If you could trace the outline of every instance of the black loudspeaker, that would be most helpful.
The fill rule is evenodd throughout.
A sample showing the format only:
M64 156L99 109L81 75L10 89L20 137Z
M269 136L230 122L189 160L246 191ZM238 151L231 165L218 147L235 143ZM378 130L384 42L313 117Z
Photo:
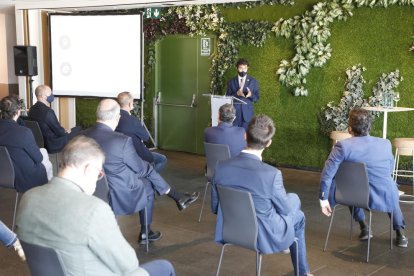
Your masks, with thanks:
M37 60L37 54L36 47L34 46L14 46L14 53L15 75L18 76L34 76L38 75Z

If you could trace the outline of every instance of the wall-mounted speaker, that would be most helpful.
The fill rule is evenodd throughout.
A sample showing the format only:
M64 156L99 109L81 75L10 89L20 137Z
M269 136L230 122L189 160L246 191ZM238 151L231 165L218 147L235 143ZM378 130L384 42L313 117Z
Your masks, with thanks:
M36 47L34 46L14 46L14 55L15 75L18 76L34 76L38 75L37 60L37 54Z

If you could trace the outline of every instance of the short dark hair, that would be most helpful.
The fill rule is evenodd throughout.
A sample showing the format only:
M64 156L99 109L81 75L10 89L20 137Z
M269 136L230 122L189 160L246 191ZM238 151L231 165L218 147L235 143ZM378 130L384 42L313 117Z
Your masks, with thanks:
M68 141L66 145L62 151L60 159L62 168L67 168L65 167L73 166L77 167L88 162L88 161L93 160L100 158L105 159L105 156L103 151L99 145L94 139L87 137L83 135L79 135Z
M122 107L124 107L128 106L131 101L133 101L133 97L130 92L125 91L118 94L117 99L118 102L122 109Z
M237 68L241 65L245 65L249 66L249 64L247 60L243 58L242 58L238 60L236 64L236 68Z
M5 96L0 102L0 117L3 119L13 119L13 118L18 112L21 108L21 105L18 98L14 96Z
M234 121L235 117L235 113L236 113L235 109L232 104L230 104L226 103L219 108L219 117L220 121L228 123L232 123Z
M274 135L276 130L273 121L270 117L261 114L256 116L252 118L248 125L246 134L247 146L253 149L260 150L265 148Z
M354 134L354 136L365 136L369 135L370 129L371 131L372 117L370 113L370 112L364 109L359 108L355 108L349 113L349 117L348 124Z

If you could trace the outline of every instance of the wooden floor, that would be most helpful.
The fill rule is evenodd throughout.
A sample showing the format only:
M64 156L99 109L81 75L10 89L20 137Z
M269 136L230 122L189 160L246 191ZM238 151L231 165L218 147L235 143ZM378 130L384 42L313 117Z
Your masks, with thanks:
M389 251L389 218L383 213L373 213L373 227L374 237L371 241L371 259L369 264L365 263L366 242L360 242L357 238L359 233L358 226L354 224L354 233L352 241L348 236L350 217L348 209L338 210L327 252L322 252L329 220L321 214L317 197L320 173L282 168L286 190L298 194L302 202L302 207L307 219L306 234L308 259L312 273L316 275L414 275L414 204L405 204L401 206L407 225L406 233L409 239L409 246L405 249L395 247ZM136 251L141 263L156 259L167 259L172 262L178 275L215 275L221 247L213 241L215 220L215 216L210 213L209 206L210 201L208 195L206 207L201 224L197 222L201 205L202 197L185 211L179 212L174 202L166 196L156 197L153 229L161 231L164 237L151 245L149 253L145 253L144 247L137 244L138 230L138 215L118 218L122 233ZM205 160L202 156L173 152L166 152L169 162L162 174L171 185L182 191L204 191L205 179L203 172ZM255 275L255 256L253 252L241 248L231 247L225 251L221 275ZM293 275L293 270L289 255L274 254L263 256L262 275ZM30 275L25 263L20 262L14 251L0 246L0 275ZM14 200L14 191L0 190L0 218L6 225L11 225ZM403 190L410 191L412 187L402 187Z

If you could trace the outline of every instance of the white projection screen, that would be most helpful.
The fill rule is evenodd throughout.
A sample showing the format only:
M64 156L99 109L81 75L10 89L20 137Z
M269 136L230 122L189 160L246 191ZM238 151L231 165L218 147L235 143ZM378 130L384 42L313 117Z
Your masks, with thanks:
M53 93L58 96L89 97L116 97L119 92L130 91L136 100L141 98L142 78L142 14L118 15L88 15L50 14L51 72Z

